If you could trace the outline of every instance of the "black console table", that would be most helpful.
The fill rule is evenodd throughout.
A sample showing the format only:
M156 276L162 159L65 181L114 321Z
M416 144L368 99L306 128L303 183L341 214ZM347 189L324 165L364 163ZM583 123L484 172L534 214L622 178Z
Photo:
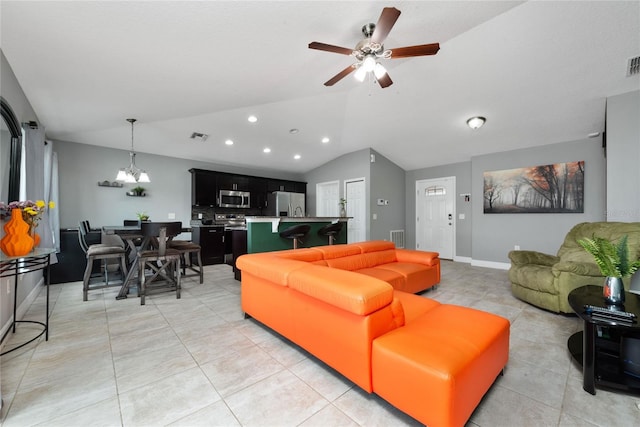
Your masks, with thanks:
M14 297L12 325L3 336L0 343L4 340L10 330L15 333L17 323L35 323L43 326L43 330L36 336L23 344L1 353L0 356L16 350L32 342L44 334L46 340L48 340L49 322L49 274L50 258L51 254L55 253L56 249L47 249L37 248L27 255L14 257L10 257L0 253L0 277L14 277L14 286L13 291ZM43 270L46 290L46 310L44 322L29 320L16 320L17 310L17 300L18 276L22 274Z
M636 314L637 318L632 323L597 319L585 312L584 304L605 308L609 308L605 303L601 286L590 285L575 289L568 296L569 305L584 322L583 330L572 335L568 341L568 347L572 356L583 367L583 390L595 395L595 385L622 390L635 394L640 393L640 377L625 372L620 352L622 339L640 339L640 295L628 292L625 293L625 304L616 309Z

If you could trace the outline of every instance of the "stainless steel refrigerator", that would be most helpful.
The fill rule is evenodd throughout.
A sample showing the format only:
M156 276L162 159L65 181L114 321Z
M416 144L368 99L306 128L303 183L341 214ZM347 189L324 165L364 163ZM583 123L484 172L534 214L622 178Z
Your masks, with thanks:
M267 215L272 216L305 217L305 193L299 193L276 191L268 195L267 211Z

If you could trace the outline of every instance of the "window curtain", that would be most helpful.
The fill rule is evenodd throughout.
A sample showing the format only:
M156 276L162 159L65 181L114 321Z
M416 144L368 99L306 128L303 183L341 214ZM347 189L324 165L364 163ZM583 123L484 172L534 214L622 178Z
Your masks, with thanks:
M26 122L23 126L23 164L21 168L21 179L20 200L44 200L46 203L57 200L50 198L55 190L57 194L57 164L54 168L53 144L44 142L45 131L42 126L35 127ZM37 231L41 238L40 247L51 248L56 247L59 251L59 226L58 213L52 214L52 210L46 208L40 220ZM52 256L51 261L57 262L56 256ZM55 180L53 176L54 169L56 173ZM53 211L58 211L57 206ZM52 216L54 220L52 225Z

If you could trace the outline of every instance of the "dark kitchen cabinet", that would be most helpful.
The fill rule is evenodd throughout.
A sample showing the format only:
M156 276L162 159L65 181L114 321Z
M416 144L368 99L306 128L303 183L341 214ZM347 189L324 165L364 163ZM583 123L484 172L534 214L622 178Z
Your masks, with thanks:
M60 252L56 254L58 262L50 266L50 283L54 284L79 281L82 281L86 265L86 256L79 243L78 234L78 229L60 229ZM87 245L96 244L101 242L101 232L89 232L86 237ZM100 261L94 262L94 271L99 271Z
M257 208L261 209L266 206L267 196L267 179L263 178L255 177L250 177L249 182L249 190L251 194L250 198L251 208Z
M291 181L285 180L269 179L267 185L267 192L271 193L275 191L284 191L291 192L306 193L306 182Z
M250 177L245 175L241 175L224 173L218 172L216 177L217 187L218 190L250 191Z
M191 169L190 171L192 175L192 205L197 206L215 206L217 194L216 189L216 172L195 169Z
M234 278L239 281L241 280L241 270L237 268L236 263L237 258L247 253L247 230L231 230L232 246L233 268L234 274Z
M192 229L192 241L200 245L201 247L201 255L203 265L219 264L224 263L225 247L225 234L223 226L194 226Z

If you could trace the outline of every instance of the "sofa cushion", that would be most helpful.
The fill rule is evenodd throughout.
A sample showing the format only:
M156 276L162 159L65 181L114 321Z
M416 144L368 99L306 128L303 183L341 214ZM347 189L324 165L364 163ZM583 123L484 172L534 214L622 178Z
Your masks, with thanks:
M404 285L397 290L413 293L424 289L424 283L433 283L433 276L435 272L433 269L421 264L395 262L393 263L379 265L375 268L387 270L400 274L404 277ZM419 288L416 290L412 289L415 287Z
M387 283L374 278L343 270L307 264L307 268L302 268L291 272L288 277L288 287L304 294L358 315L367 315L391 303L393 298L393 287Z
M554 275L552 269L546 266L533 264L529 265L523 265L516 269L511 268L508 273L510 281L522 287L550 294L557 294L558 290L554 282Z
M411 263L417 263L426 265L431 266L439 264L439 253L435 252L401 249L395 249L395 256L398 262Z
M372 346L372 365L373 391L401 410L427 425L440 426L463 426L507 362L509 351L509 323L507 319L471 308L442 304L417 319L374 340Z
M373 267L374 268L367 268L356 270L354 272L377 278L384 281L388 283L395 289L401 290L404 286L405 280L405 276L398 272L386 269L381 269Z
M398 300L402 305L404 313L405 323L409 324L427 312L440 305L442 303L432 299L401 291L394 290L394 300Z

